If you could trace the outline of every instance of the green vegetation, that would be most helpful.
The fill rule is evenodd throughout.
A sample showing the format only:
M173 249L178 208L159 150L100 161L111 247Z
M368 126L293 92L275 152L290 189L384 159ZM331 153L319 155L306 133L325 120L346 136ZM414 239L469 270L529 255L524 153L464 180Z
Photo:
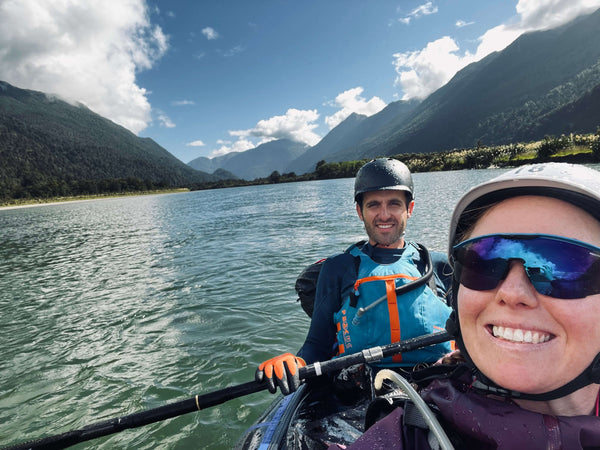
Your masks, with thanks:
M595 134L581 135L563 135L558 137L546 136L542 141L495 146L478 145L475 149L459 149L451 151L432 153L398 154L391 156L407 164L412 173L468 169L482 169L496 167L508 167L537 162L558 161L580 163L600 162L600 126ZM95 198L107 195L138 195L142 193L173 192L167 185L145 181L131 177L124 179L113 179L84 181L51 179L43 183L21 183L10 191L0 190L0 205L5 206L9 205L50 201ZM314 172L302 175L274 172L268 177L250 181L235 179L196 183L189 183L183 190L200 190L257 185L354 177L359 168L369 159L328 163L324 161L318 162Z
M27 206L40 204L68 202L72 201L93 200L108 198L131 196L164 194L189 192L189 189L182 188L180 189L166 189L143 191L123 191L119 193L106 194L88 195L70 196L64 197L42 198L17 199L0 203L0 207L23 206Z
M595 139L593 139L590 145L591 147L592 152L594 156L595 160L600 161L600 127L598 127L597 131L595 134Z
M405 163L413 173L469 169L482 169L496 167L507 167L539 162L557 161L577 163L587 163L600 162L600 126L596 134L563 136L557 137L546 136L543 141L495 146L478 145L475 149L459 149L450 151L433 153L398 154L390 156ZM192 190L279 183L354 177L359 168L369 159L328 163L319 160L314 171L300 176L293 173L281 174L274 172L268 177L251 181L239 180L229 180L198 184L191 187Z

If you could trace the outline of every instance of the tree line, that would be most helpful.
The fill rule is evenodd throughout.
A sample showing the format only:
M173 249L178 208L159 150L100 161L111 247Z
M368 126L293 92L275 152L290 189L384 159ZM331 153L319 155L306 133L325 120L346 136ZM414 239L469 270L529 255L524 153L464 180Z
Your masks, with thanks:
M319 161L313 172L300 175L275 171L267 177L253 180L225 180L197 183L191 183L174 186L165 182L157 182L134 177L81 180L67 177L61 178L54 176L40 178L35 169L16 176L5 173L0 179L0 202L5 204L25 199L46 199L77 196L104 195L160 190L168 188L180 187L192 190L200 190L255 185L354 177L359 169L368 159L354 161L332 162ZM580 163L600 162L600 126L595 134L577 135L546 136L542 141L526 144L522 143L493 146L478 144L475 148L429 153L401 153L390 156L405 163L413 173L423 172L515 166L532 162L565 161Z
M577 135L546 136L542 141L526 144L522 143L493 146L478 145L471 149L460 149L442 152L424 153L403 153L390 156L405 163L413 173L469 169L481 169L493 167L508 167L537 162L560 161L579 163L587 163L600 162L600 126L595 134ZM290 173L281 174L276 170L268 177L248 181L244 180L226 180L196 185L192 189L209 189L253 185L355 177L357 172L369 159L328 163L322 160L317 163L314 172L301 175Z

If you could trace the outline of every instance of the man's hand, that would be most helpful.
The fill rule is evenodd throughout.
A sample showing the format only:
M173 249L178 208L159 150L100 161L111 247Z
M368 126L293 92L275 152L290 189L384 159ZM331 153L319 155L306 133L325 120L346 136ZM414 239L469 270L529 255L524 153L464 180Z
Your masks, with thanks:
M305 362L302 358L295 356L290 353L286 353L270 359L260 364L257 369L255 376L256 381L261 382L266 379L269 392L275 393L278 385L283 395L287 395L297 390L301 383L298 374L299 368L306 366Z

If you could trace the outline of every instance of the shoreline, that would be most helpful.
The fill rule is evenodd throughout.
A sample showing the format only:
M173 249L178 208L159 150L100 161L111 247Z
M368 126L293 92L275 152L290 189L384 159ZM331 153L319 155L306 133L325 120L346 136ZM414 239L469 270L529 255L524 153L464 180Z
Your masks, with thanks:
M167 190L155 191L147 191L118 194L112 194L93 196L54 198L47 199L47 201L38 199L32 199L30 203L25 202L21 204L10 204L0 205L0 211L27 208L31 208L43 206L53 206L68 203L78 203L112 199L123 197L130 197L154 195L163 195L190 192L190 190L186 188Z

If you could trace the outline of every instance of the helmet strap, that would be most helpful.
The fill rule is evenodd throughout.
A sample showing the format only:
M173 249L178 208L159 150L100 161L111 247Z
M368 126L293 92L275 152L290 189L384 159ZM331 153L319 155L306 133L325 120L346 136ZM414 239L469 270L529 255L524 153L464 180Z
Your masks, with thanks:
M538 401L548 401L557 399L563 397L591 384L600 383L600 353L598 353L592 362L581 374L571 381L561 387L551 391L539 394L529 394L505 389L497 385L476 369L476 378L471 387L479 393L497 395L511 398Z
M537 394L532 394L524 393L503 388L495 383L482 373L475 365L467 351L460 332L460 325L456 310L453 309L446 323L446 330L455 337L455 341L467 365L470 366L475 376L475 381L471 384L472 389L480 393L490 395L494 395L516 399L520 399L538 401L548 401L560 398L570 394L588 385L596 383L600 383L600 353L597 354L589 366L579 375L574 379L562 386L554 390L548 392Z

